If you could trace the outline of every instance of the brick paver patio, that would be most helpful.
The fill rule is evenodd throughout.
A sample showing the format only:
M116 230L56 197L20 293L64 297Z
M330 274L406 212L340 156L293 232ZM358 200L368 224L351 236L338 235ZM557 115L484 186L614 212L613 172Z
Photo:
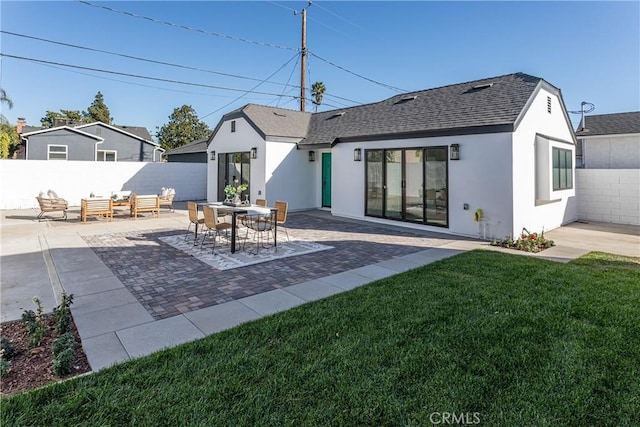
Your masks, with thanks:
M299 213L288 216L287 227L291 238L313 241L332 246L334 249L272 261L226 271L217 270L189 255L159 240L163 236L184 233L186 230L173 230L139 231L111 234L84 236L84 240L155 319L161 319L279 288L285 287L409 254L448 243L448 236L425 232L386 227L381 225L344 220L326 215Z

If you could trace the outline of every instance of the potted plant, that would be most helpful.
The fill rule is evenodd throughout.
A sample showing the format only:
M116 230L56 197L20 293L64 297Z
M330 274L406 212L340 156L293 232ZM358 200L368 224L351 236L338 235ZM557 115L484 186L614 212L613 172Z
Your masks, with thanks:
M235 185L229 184L225 186L224 190L226 197L225 204L236 206L239 206L241 203L240 195L249 188L247 183L239 184L238 185L239 181L237 179L232 182Z

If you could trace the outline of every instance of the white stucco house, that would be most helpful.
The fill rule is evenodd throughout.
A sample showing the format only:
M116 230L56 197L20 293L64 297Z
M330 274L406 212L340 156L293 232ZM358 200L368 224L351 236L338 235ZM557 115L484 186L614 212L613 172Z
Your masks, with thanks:
M318 113L309 113L250 104L224 115L213 132L208 144L208 201L224 200L223 187L235 178L249 184L249 199L265 198L271 206L277 200L287 201L291 210L322 208L330 210L333 215L469 236L501 237L519 234L524 226L531 231L549 230L577 219L574 183L575 136L559 89L540 78L521 73L501 76L398 95L376 103ZM484 216L480 223L473 222L476 209L482 209Z
M586 116L575 131L578 139L578 151L577 166L589 169L640 169L640 112L626 112L620 113Z

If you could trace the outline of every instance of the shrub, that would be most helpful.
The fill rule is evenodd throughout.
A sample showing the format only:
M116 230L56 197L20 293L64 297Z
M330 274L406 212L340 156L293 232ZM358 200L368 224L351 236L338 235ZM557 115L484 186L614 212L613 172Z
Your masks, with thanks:
M11 362L10 361L6 359L5 354L4 348L0 349L0 377L5 377L10 371Z
M544 238L544 229L540 234L536 233L530 233L524 226L518 239L515 240L509 235L501 240L497 241L495 240L491 242L491 246L499 246L529 252L538 252L553 246L555 245L554 241Z
M61 300L60 305L54 308L53 312L56 323L56 331L59 336L64 334L68 331L71 320L70 306L73 304L73 294L68 295L63 291Z
M37 311L35 313L31 310L25 310L22 315L22 319L30 338L30 347L36 347L40 345L45 333L45 327L42 304L38 298L34 296L33 300L37 307Z
M58 376L63 376L72 372L72 363L74 359L74 351L77 343L71 333L67 332L55 340L52 345L52 351L54 355L54 361L52 367L53 372Z
M16 351L11 340L7 338L3 337L0 340L0 350L2 351L2 355L3 359L9 360L13 358L13 357L16 353Z

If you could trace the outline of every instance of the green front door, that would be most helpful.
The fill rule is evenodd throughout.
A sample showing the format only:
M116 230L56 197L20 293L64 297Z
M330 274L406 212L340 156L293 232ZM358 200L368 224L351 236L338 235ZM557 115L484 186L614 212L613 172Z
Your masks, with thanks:
M322 153L322 207L331 207L331 153Z

